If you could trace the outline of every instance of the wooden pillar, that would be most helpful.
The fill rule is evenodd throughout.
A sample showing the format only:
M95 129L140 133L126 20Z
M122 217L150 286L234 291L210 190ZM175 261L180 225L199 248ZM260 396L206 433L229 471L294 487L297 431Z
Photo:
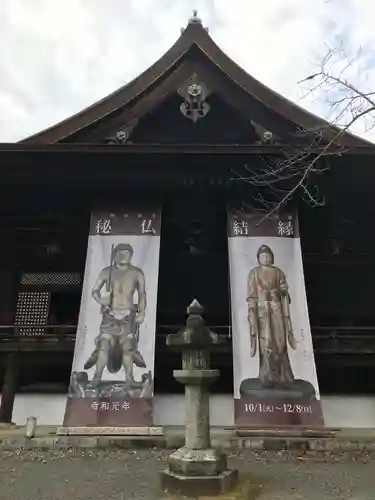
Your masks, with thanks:
M0 422L5 423L10 423L12 420L13 409L16 391L17 390L18 374L19 370L18 361L18 357L17 353L9 353L6 359L5 374L1 393L2 395L0 409Z
M0 325L6 325L13 324L14 320L15 308L16 304L19 285L19 278L11 263L10 265L10 269L0 269L0 279L2 284L2 288L0 291ZM11 262L9 257L5 257L7 258L6 262ZM0 254L0 258L4 258L3 255Z

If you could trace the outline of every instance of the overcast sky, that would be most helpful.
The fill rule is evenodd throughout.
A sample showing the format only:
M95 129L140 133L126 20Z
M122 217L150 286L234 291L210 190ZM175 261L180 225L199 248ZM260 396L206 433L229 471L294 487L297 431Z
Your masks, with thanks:
M302 99L302 88L297 82L316 70L320 55L326 52L325 42L334 47L343 44L349 53L355 52L362 46L361 68L365 68L367 82L375 91L375 0L107 0L0 0L0 142L12 142L39 131L77 112L115 90L148 67L174 43L195 8L215 41L225 52L248 72L275 90L321 116L328 116L329 111L322 97ZM375 141L375 132L366 132L366 137ZM354 131L363 134L363 124Z

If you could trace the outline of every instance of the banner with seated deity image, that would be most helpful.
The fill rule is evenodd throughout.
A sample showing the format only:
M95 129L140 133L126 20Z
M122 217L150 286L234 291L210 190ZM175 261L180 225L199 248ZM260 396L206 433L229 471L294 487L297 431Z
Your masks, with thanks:
M136 211L128 208L122 210L93 212L91 218L85 272L74 355L69 391L64 421L65 426L86 426L90 425L107 426L145 427L153 424L152 407L156 316L161 219L159 211L145 210Z
M309 319L297 215L292 212L266 217L257 212L230 210L228 212L228 238L230 270L235 412L235 425L239 427L281 427L285 426L320 427L324 426L317 378Z

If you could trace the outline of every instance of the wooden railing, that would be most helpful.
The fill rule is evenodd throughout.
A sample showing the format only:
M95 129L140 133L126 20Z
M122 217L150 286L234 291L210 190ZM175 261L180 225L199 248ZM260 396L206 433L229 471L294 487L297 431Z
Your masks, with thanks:
M375 335L375 326L312 326L313 336L314 338L319 337L332 337L339 336L341 337L361 334L366 336L371 335Z
M0 350L11 350L12 346L18 349L35 349L48 350L49 347L58 350L59 346L64 349L73 349L76 336L77 325L0 325ZM312 327L314 351L318 354L327 354L331 353L344 354L375 354L375 327L348 327L344 326L334 327ZM168 334L177 332L181 325L157 325L156 346L162 350L169 350L165 343L165 339ZM218 350L224 352L231 352L231 326L211 326L212 330L227 338L227 342L222 345Z
M22 339L32 338L33 339L40 339L44 341L57 337L72 336L76 337L77 325L0 325L0 340L13 339L16 337ZM181 325L157 325L157 337L164 338L171 333L176 333L181 327ZM216 327L212 327L212 330L221 335L230 339L231 326L218 326Z
M158 324L156 328L158 337L163 338L172 333L176 333L183 325L162 325ZM232 327L227 325L219 325L213 326L209 325L210 329L216 333L230 340L231 338Z
M72 335L76 336L77 325L20 325L0 325L0 339L2 340L9 337L12 338L16 337L29 338L45 338L48 340L51 336ZM38 332L43 332L39 334Z
M314 349L316 353L321 354L375 354L375 327L353 326L341 326L337 327L312 327Z
M0 351L19 351L23 350L28 351L73 351L76 337L77 325L0 325Z

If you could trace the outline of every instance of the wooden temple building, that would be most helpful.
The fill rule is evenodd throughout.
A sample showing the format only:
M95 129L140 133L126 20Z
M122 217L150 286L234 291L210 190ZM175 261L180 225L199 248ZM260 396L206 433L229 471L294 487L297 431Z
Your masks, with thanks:
M311 130L320 131L324 146L335 132L327 123L292 103L253 78L221 51L195 14L172 47L156 62L139 76L112 94L72 117L18 143L0 143L0 229L2 237L0 267L0 357L2 393L0 421L22 423L30 414L37 414L41 423L61 423L71 370L86 254L90 209L95 202L146 199L159 200L162 206L162 234L161 238L155 362L155 398L173 394L177 399L182 390L173 380L172 370L180 365L180 356L166 349L165 336L184 322L186 307L195 295L205 306L207 321L212 328L228 336L228 342L213 356L213 365L221 369L221 378L214 388L219 397L232 399L233 385L226 207L230 200L249 202L259 188L238 179L234 173L257 165L266 158L281 158L292 145L295 149L301 131ZM375 182L375 146L346 132L339 137L340 154L330 156L328 169L315 180L325 201L324 206L314 208L297 198L293 200L298 206L306 285L317 371L328 425L364 425L375 421L375 377L375 235L372 224L375 217L373 186ZM374 412L366 414L372 403Z

